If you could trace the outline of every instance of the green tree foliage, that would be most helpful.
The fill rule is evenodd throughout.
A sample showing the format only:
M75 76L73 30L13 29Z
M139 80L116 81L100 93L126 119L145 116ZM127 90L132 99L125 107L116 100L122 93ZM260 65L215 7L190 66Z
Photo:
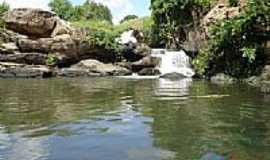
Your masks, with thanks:
M151 4L152 14L155 22L155 26L153 31L155 36L154 39L156 39L157 43L160 42L167 45L168 48L180 48L179 44L184 41L187 36L187 30L191 28L196 26L204 12L206 11L215 0L151 0Z
M262 67L264 57L262 49L262 44L265 40L256 27L261 26L258 28L267 28L270 24L270 3L266 1L248 0L248 3L241 15L238 16L232 19L220 21L219 23L212 26L211 34L208 43L208 47L201 50L200 54L197 57L193 62L199 73L204 74L208 74L210 75L216 72L220 72L221 71L236 77L244 77L258 73L261 65ZM264 34L263 31L261 31L261 34Z
M139 17L135 15L128 15L124 17L120 22L120 23L124 23L122 22L128 21L133 19L137 19Z
M112 15L110 9L106 6L100 3L97 3L93 1L89 0L87 0L84 4L77 6L72 6L71 2L67 0L52 0L49 4L49 5L54 12L61 18L66 20L75 21L94 20L105 20L111 23L112 23Z
M2 16L4 12L8 11L10 8L8 4L4 2L0 4L0 16Z
M89 0L88 0L81 6L83 10L83 17L84 17L88 20L92 19L105 20L109 22L112 22L112 15L110 9L106 6L100 3L97 3L93 1Z
M65 20L70 20L72 18L73 14L73 7L71 3L67 0L52 0L51 2L50 0L49 6L52 10L53 11L61 18Z
M4 2L0 4L0 17L1 17L2 17L4 13L10 9L9 5L6 3ZM2 19L2 18L0 18L0 24L0 28L5 28L5 24L3 20Z

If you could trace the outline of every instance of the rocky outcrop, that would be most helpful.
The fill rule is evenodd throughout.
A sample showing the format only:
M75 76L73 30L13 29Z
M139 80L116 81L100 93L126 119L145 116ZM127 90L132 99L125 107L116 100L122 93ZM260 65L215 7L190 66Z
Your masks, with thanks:
M89 34L90 30L76 29L72 28L68 23L62 20L53 13L48 11L44 11L39 9L21 8L6 12L2 19L6 25L6 29L0 29L0 63L2 63L1 78L7 73L7 77L42 77L43 72L37 72L41 70L43 71L47 64L60 68L65 67L69 67L71 68L60 69L49 67L50 68L60 75L75 75L80 76L84 75L91 76L124 75L130 73L128 69L110 64L103 64L106 63L111 63L116 61L116 55L108 50L107 49L94 46L88 41L87 35ZM93 60L81 61L88 58L100 60L98 61ZM25 71L25 75L21 74Z
M57 22L56 15L51 12L45 11L38 9L19 8L21 9L15 9L11 11L8 11L3 17L4 22L7 24L7 28L21 34L27 35L31 37L50 37L55 27Z
M118 66L111 64L105 64L96 60L88 59L90 60L84 60L74 65L69 68L66 68L59 70L58 74L59 76L70 77L79 77L77 76L86 77L92 77L111 76L119 76L130 75L131 73L132 72L123 67Z
M160 63L161 59L156 57L152 57L150 54L149 56L147 56L136 62L133 62L131 65L132 71L137 72L138 72L145 68L154 68Z
M211 9L211 11L207 13L207 15L203 18L202 23L202 25L204 29L206 34L208 35L209 33L210 28L212 24L215 24L220 21L226 19L231 19L235 17L240 15L242 6L233 7L229 6L228 2L226 1L220 1L215 7ZM241 2L242 5L244 5L244 2Z
M0 54L0 62L11 62L24 64L35 65L45 65L46 63L47 55L42 54L38 53L17 53L15 54Z
M156 68L144 68L138 72L138 75L143 76L155 76L160 75L160 71Z
M134 62L139 60L146 56L151 54L151 48L145 44L141 43L136 44L130 43L129 44L123 45L124 50L123 52L123 56L127 61Z
M40 78L51 77L53 73L51 69L45 66L35 65L36 66L30 65L21 64L13 63L8 63L0 62L0 78Z

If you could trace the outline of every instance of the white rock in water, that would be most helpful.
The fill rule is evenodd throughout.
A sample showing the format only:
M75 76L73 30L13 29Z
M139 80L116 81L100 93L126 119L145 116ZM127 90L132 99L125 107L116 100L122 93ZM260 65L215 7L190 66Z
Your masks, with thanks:
M134 32L134 30L128 30L130 31L123 32L121 36L117 41L121 44L127 44L132 43L136 44L138 42L136 38L135 38L133 34Z

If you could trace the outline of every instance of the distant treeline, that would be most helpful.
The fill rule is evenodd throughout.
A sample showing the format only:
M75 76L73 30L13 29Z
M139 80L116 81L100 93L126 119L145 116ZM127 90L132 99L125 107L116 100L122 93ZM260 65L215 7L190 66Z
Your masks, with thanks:
M65 20L71 21L90 20L96 20L94 19L101 20L105 20L111 23L112 23L112 15L110 9L106 6L100 3L97 3L91 0L87 0L86 2L81 5L73 6L71 2L67 0L51 0L49 4L49 6L51 9L53 11L61 18Z

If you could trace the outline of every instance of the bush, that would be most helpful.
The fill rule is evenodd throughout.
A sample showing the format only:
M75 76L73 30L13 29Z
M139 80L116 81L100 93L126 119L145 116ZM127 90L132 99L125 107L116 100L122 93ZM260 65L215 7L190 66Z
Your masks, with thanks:
M256 36L254 26L259 25L267 24L269 19L269 7L266 6L267 2L261 1L252 0L248 0L248 4L243 12L238 16L232 19L220 21L220 22L212 26L208 43L208 48L201 50L198 56L194 59L193 63L195 67L200 74L212 75L218 72L223 72L232 76L239 78L246 77L259 73L262 66L264 62L264 57L262 49L263 38Z
M56 65L58 60L56 55L49 53L51 54L48 54L47 58L45 63L47 64L45 65L52 66Z

